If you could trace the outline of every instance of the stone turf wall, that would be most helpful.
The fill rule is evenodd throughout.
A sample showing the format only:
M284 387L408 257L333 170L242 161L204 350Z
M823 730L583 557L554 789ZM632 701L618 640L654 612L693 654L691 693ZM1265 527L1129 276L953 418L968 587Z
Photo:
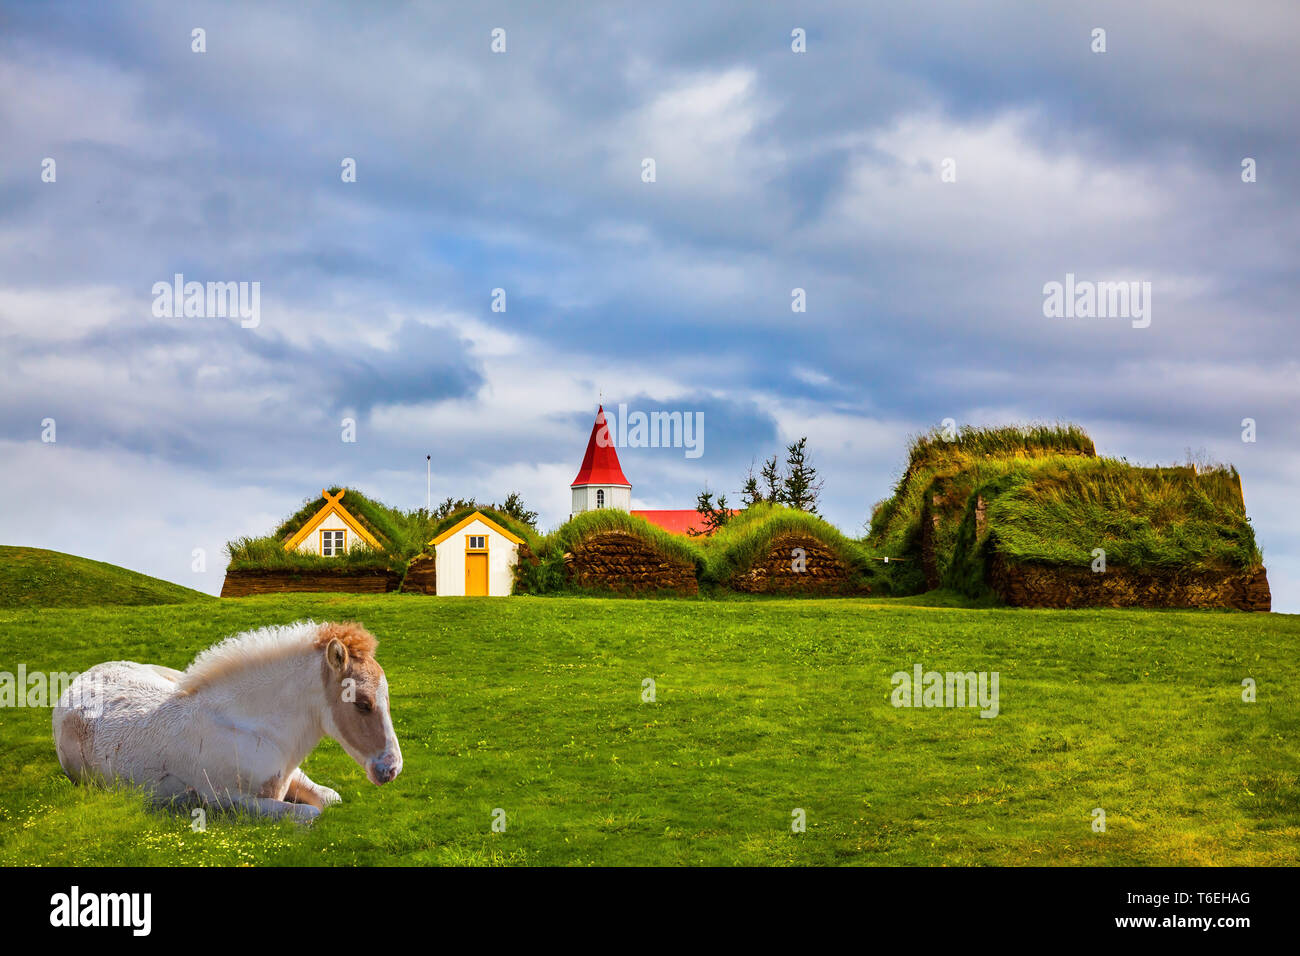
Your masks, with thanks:
M401 590L405 593L413 593L429 595L436 595L437 589L436 558L431 554L421 554L413 558L407 568L406 573L401 585Z
M621 531L612 530L593 533L564 555L567 579L576 587L620 592L639 593L670 591L686 595L698 594L698 586L694 565L662 553L641 537Z
M401 576L391 571L372 571L336 574L287 570L231 570L226 573L220 597L240 597L259 594L306 592L367 593L384 593L397 590L401 582Z
M1271 595L1264 567L1251 572L1221 571L1188 572L1140 570L1111 567L1104 572L1092 572L1089 567L1064 567L1056 565L1010 564L996 553L989 561L988 582L993 591L1006 603L1017 606L1047 608L1118 607L1173 608L1232 608L1248 611L1270 611Z
M871 590L864 585L854 585L852 572L824 542L805 534L789 532L774 536L763 556L748 569L735 574L728 582L729 588L748 593L776 593L796 595L866 594ZM795 549L803 549L802 570L795 570L800 565L795 559Z

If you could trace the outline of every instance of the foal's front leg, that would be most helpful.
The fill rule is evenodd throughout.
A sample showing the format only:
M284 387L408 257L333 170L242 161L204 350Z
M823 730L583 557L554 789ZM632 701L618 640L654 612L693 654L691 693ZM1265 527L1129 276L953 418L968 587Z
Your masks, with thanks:
M301 769L295 768L290 777L289 784L285 795L285 799L295 803L308 805L319 809L323 809L342 800L341 796L334 790L317 784L310 780Z
M241 808L256 817L268 817L274 819L290 816L300 823L310 823L321 814L320 809L306 804L291 804L273 797L259 797L251 796L246 793L230 793L211 802L226 809Z
M243 794L230 794L215 801L218 805L228 808L240 807L253 815L277 819L288 816L301 823L311 823L320 815L320 809L315 806L288 802L266 797L259 797Z

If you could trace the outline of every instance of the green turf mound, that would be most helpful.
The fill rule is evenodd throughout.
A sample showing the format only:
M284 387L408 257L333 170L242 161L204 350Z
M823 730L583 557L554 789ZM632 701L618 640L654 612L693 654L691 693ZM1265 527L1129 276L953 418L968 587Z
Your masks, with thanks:
M694 540L670 533L638 516L610 508L578 514L540 541L533 560L520 560L516 572L516 590L538 594L572 591L605 591L630 594L698 594L698 577L705 560Z
M938 429L914 438L909 447L908 463L891 496L874 507L867 547L882 555L903 560L889 569L899 593L913 593L938 587L944 577L968 496L981 479L1018 467L1032 467L1034 462L1058 458L1084 458L1096 456L1094 442L1080 427L1070 424L1034 425L993 428L963 427L950 437Z
M989 430L965 429L950 443L933 433L914 441L908 469L890 499L875 508L868 546L906 560L895 579L901 593L943 586L977 598L994 596L1008 603L1049 607L1116 606L1185 607L1232 607L1267 611L1270 601L1262 560L1244 507L1239 476L1230 466L1143 467L1096 456L1091 440L1074 425Z
M714 586L749 593L778 593L792 596L807 595L889 593L887 581L862 548L816 514L762 502L735 515L711 537L700 540L705 562L702 579Z
M1013 469L982 482L969 497L943 585L975 597L992 593L1012 603L1034 606L1071 607L1081 606L1236 607L1245 610L1269 610L1270 598L1261 555L1246 513L1238 473L1230 467L1195 468L1190 466L1141 468L1109 459L1074 460L1058 459L1031 469Z
M161 605L213 600L209 595L110 564L50 550L0 545L0 608L83 607L110 605Z

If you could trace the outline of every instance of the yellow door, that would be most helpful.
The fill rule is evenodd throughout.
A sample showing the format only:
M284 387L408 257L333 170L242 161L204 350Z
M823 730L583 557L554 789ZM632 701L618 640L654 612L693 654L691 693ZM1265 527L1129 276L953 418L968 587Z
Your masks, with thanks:
M466 552L466 580L465 595L470 596L485 596L489 595L488 584L488 554L484 552Z

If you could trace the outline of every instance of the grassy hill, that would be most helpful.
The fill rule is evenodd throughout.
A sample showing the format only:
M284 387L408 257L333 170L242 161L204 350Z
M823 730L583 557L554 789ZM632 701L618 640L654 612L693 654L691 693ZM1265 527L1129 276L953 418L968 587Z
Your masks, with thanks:
M0 608L33 607L84 607L106 605L158 605L214 600L209 595L110 564L45 549L0 545Z
M51 741L48 709L0 707L0 865L313 865L783 864L874 865L1295 865L1300 863L1300 773L1293 744L1300 732L1300 616L1145 610L1036 611L974 608L938 591L921 598L729 601L281 595L199 605L71 610L0 610L6 658L35 670L74 670L117 657L183 667L204 647L243 628L304 618L362 621L378 635L406 767L395 783L377 789L336 743L325 741L303 765L312 778L345 797L311 828L209 815L207 832L192 832L188 816L148 810L138 794L75 787L62 777ZM929 670L1000 672L1000 712L990 720L969 709L891 707L891 675L917 664ZM807 832L790 832L794 809L807 812ZM506 833L490 832L495 808L506 811ZM1258 682L1258 701L1242 700L1244 678ZM646 677L657 684L654 703L641 702ZM1092 831L1095 808L1105 810L1106 832Z

